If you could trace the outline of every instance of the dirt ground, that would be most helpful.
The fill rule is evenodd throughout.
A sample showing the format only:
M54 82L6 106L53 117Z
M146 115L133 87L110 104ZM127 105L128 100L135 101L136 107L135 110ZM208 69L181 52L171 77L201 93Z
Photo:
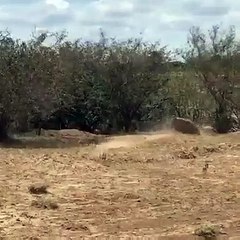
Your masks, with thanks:
M79 145L44 146L14 147L0 147L0 181L1 185L0 198L0 239L102 239L178 239L182 240L199 239L192 234L198 228L204 225L215 226L220 229L218 239L240 239L240 134L217 135L213 136L202 134L198 136L190 136L168 132L113 137L102 143L85 146ZM42 194L34 194L29 191L29 186L36 183L49 185L48 193Z

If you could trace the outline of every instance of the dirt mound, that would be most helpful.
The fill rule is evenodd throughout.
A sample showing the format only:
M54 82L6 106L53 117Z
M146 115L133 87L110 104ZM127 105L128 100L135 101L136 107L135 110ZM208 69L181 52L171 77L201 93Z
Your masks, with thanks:
M83 134L84 132L84 134L93 135L93 134L81 131L77 129L61 129L63 130L59 130L59 134L65 136L78 136Z
M183 118L175 118L172 122L172 128L179 132L186 134L198 134L199 136L200 132L198 128L191 120Z
M88 132L81 131L77 129L63 129L61 130L44 130L43 132L43 136L48 137L52 137L64 142L71 142L71 141L80 143L81 144L96 144L102 141L103 141L106 136L93 134Z
M81 131L77 129L63 129L61 130L42 130L42 135L48 137L64 137L68 138L67 137L71 138L72 136L72 138L76 137L74 138L85 136L90 136L95 135L87 132Z

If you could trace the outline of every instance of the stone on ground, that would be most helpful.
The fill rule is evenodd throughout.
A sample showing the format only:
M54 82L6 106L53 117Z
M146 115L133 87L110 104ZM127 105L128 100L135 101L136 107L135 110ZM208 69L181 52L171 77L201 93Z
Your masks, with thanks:
M191 121L190 119L180 118L176 117L178 118L173 119L172 124L172 128L179 132L186 134L198 134L199 136L200 132L199 129L196 125L196 124Z

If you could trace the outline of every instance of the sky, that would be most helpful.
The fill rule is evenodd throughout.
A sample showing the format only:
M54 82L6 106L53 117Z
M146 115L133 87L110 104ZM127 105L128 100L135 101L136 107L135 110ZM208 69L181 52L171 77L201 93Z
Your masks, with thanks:
M30 38L32 32L36 29L40 32L45 30L56 31L67 30L70 39L82 38L88 40L98 40L101 28L108 37L115 37L118 39L126 39L132 37L141 37L147 41L159 41L163 45L167 45L171 48L181 47L186 43L188 31L191 26L199 26L205 29L209 29L212 25L219 24L226 26L235 25L237 30L240 25L240 0L0 0L0 30L8 29L14 37L20 38L24 40Z

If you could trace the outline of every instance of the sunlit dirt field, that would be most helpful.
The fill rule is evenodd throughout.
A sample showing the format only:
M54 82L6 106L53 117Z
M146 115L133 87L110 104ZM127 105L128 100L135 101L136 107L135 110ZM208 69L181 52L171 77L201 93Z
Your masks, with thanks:
M104 142L98 144L84 145L80 143L55 146L46 144L30 145L24 148L20 146L0 148L0 180L1 184L0 199L0 239L102 239L179 239L183 240L198 239L194 234L195 230L204 225L211 226L216 226L221 229L218 234L217 239L240 239L240 134L217 135L213 136L204 134L197 136L182 135L170 132L110 137ZM34 194L29 191L29 187L37 182L49 186L48 193L40 194Z

